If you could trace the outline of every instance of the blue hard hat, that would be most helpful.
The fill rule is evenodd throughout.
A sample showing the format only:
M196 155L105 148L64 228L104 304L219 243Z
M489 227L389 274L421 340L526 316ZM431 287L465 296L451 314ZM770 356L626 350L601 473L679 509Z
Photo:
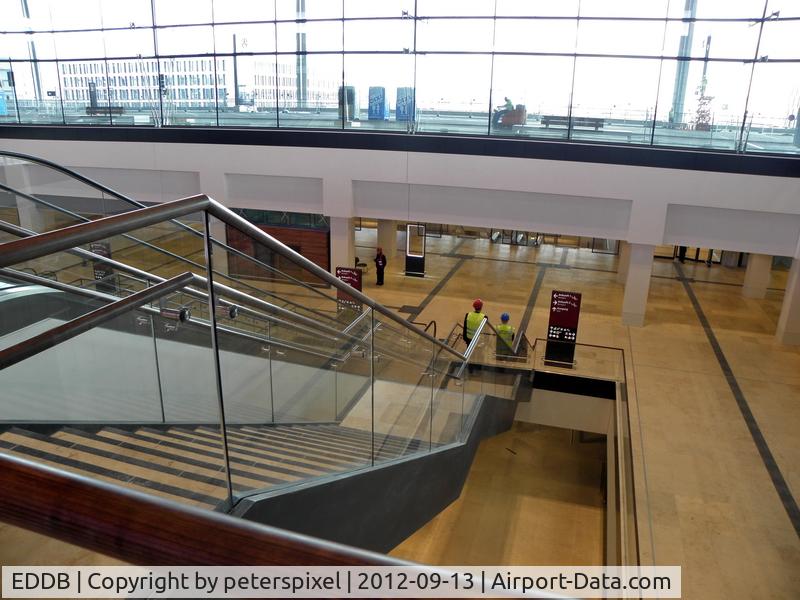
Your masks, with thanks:
M509 314L504 312L501 316L501 321L505 322L509 320L510 318Z

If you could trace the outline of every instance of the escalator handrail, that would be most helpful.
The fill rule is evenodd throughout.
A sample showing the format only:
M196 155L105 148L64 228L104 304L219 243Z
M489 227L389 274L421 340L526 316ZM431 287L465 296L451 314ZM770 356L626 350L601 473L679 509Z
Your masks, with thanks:
M71 294L76 294L95 299L112 302L119 299L115 296L98 291L74 286L71 284L54 281L12 269L8 268L0 268L0 274L5 274L12 278ZM273 346L312 355L335 362L341 362L343 358L333 355L327 355L298 344L274 338L262 338L255 334L223 326L218 324L218 329L226 333L246 338ZM277 325L293 328L306 333L321 335L317 332L310 331L295 324L273 317L256 313L261 318ZM210 326L208 321L193 316L187 323L201 325L206 327ZM142 306L139 310L155 315L161 314L158 310ZM187 287L183 291L192 295L198 295L203 294ZM196 276L196 282L206 284L206 279L200 276Z
M323 329L327 327L296 313L254 297L220 283L214 282L214 289L228 296L236 298L242 304L241 309L248 314L260 319L265 319L283 325L290 325L298 329L303 329L295 324L268 317L261 312L247 307L255 307L267 312L275 312L289 318L300 320L310 327L319 327ZM82 248L77 247L64 250L87 260L102 262L124 272L138 276L157 283L167 281L163 277L149 273L112 259L92 253ZM27 239L40 235L15 225L0 221L0 229ZM208 300L207 293L187 287L186 293L204 302ZM341 332L333 328L326 329L338 338ZM232 303L223 301L224 305ZM203 282L207 281L202 277Z
M45 159L21 153L0 149L0 155L40 164L63 173L103 193L108 194L132 206L145 209L145 205L71 169ZM282 272L277 269L218 240L213 240L227 251L279 274L296 283L328 299L324 294L310 285ZM180 227L194 235L203 236L200 232L179 221L170 219Z
M139 307L163 297L181 288L196 282L197 275L187 272L156 285L100 307L4 349L0 350L0 370L4 369L69 340L99 325Z
M123 233L196 212L205 211L228 224L340 290L399 324L404 328L412 331L462 360L466 360L465 355L458 352L337 278L241 217L205 195L197 195L149 207L140 209L5 243L0 254L0 267L9 266L72 248L77 246ZM293 318L303 321L309 321L317 327L324 328L321 324L266 302L252 298L237 290L221 286L229 296L240 296L256 302L274 312L284 312L292 314Z
M4 190L17 196L74 218L83 222L88 222L92 220L68 209L58 206L29 194L22 192L0 182L0 190ZM192 265L197 268L204 268L204 266L191 260L128 234L121 234L125 238L142 245L158 253L166 255L175 260ZM248 257L259 264L264 266L272 271L285 276L289 279L319 294L319 290L305 284L252 257ZM299 306L308 311L326 319L336 320L320 311L302 305L289 299L281 298L283 302L295 306ZM236 280L237 284L266 295L276 297L277 295L269 291L260 289L245 283L240 280ZM231 248L217 240L213 240L227 251L233 252L241 256L249 256L239 251ZM173 221L185 229L191 231L195 234L202 236L200 232L177 221ZM235 280L227 274L215 270L214 274L223 277L227 280ZM38 233L26 229L31 234ZM329 300L328 296L321 295ZM145 206L135 203L141 207Z

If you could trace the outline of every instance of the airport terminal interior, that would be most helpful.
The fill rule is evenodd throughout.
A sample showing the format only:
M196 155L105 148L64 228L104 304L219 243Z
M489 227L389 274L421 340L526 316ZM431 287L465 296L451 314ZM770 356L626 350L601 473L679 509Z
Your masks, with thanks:
M258 545L293 544L310 565L324 560L441 565L679 565L684 598L796 598L800 589L800 152L800 12L793 2L774 0L569 1L552 5L502 0L460 2L276 0L272 2L132 0L126 13L105 1L0 0L5 26L0 26L0 565L117 565L199 560L205 526L247 522ZM180 540L167 556L145 532ZM292 564L279 552L256 555L265 564Z

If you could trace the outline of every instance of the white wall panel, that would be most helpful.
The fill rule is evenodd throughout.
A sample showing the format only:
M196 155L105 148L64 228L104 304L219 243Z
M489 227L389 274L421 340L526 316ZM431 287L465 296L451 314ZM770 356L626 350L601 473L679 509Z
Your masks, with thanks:
M267 175L233 174L229 173L225 175L226 197L226 204L240 208L256 208L270 210L313 213L322 213L323 207L322 179L316 178L287 177Z
M201 193L200 179L198 171L174 171L86 167L75 169L87 177L101 183L122 194L142 202L163 202Z
M664 239L664 243L670 244L709 247L718 249L784 256L793 256L796 251L800 232L800 215L795 214L791 215L747 210L690 206L673 204L668 206Z
M105 169L110 179L153 198L189 188L182 175L170 175L163 185L164 173L199 173L200 191L230 206L314 212L340 217L359 216L529 230L623 239L640 244L658 244L672 240L722 249L773 253L777 245L787 255L796 254L800 235L794 226L800 211L800 178L777 177L534 159L318 148L186 144L20 140L0 139L0 148L36 155L77 168ZM704 208L688 218L672 206ZM792 253L785 251L794 234ZM312 182L321 181L321 196ZM759 222L755 215L772 215Z

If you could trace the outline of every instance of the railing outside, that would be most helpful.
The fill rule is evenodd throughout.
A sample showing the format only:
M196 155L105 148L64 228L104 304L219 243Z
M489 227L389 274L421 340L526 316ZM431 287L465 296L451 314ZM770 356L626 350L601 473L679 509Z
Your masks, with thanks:
M50 0L31 11L10 5L8 29L0 33L0 71L5 76L0 123L79 126L291 128L514 137L724 150L731 152L797 153L800 142L796 92L798 16L791 2L671 2L664 0L610 7L607 3L567 2L551 8L533 3L483 2L469 8L430 1L379 6L355 3L307 3L302 10L288 2L263 2L225 14L220 6L194 12L189 23L198 31L189 44L181 34L187 24L160 9L137 15L134 23L107 8L61 17L63 1ZM182 14L197 7L173 1L173 12Z

